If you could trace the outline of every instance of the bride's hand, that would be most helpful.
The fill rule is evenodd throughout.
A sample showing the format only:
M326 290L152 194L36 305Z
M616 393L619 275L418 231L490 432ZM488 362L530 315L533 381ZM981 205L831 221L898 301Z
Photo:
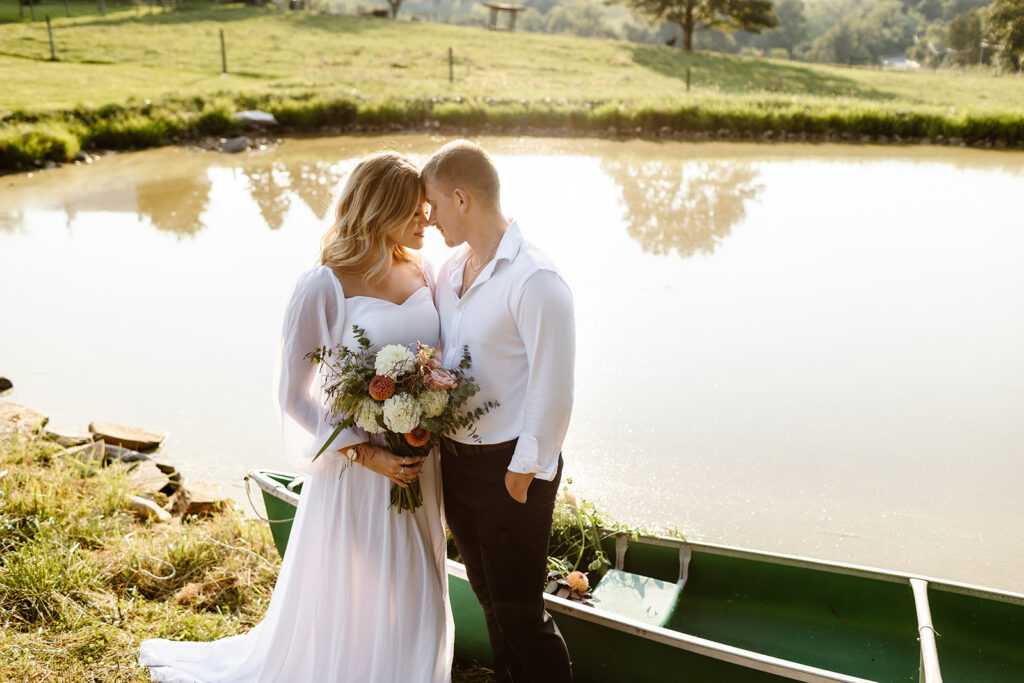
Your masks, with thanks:
M419 475L422 467L423 457L414 456L406 457L399 456L387 449L363 443L356 447L359 458L358 462L368 469L386 477L403 488L408 488L408 483L414 481Z

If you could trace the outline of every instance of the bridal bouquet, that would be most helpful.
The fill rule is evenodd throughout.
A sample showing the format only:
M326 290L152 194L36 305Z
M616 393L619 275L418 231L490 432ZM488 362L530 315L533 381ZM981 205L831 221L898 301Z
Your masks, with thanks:
M443 368L433 348L417 342L414 349L399 345L386 345L375 351L363 328L352 326L359 346L355 351L339 344L334 350L322 347L307 355L314 362L321 363L325 369L324 389L329 401L329 419L336 427L313 460L325 451L343 429L356 426L371 434L381 434L390 450L402 457L426 457L442 436L467 428L474 437L473 426L480 416L498 405L491 400L471 411L465 409L465 403L480 390L472 378L465 375L471 363L468 348L464 348L461 363L451 371ZM393 483L389 507L413 511L423 503L420 483L417 478L405 488Z

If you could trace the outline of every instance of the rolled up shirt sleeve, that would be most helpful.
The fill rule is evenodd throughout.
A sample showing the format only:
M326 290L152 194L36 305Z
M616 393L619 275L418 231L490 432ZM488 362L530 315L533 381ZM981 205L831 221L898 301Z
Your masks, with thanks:
M534 474L538 478L551 481L557 472L559 454L568 429L574 398L575 324L571 290L557 272L539 269L526 280L514 311L521 338L526 349L529 369L522 429L508 470L513 472Z

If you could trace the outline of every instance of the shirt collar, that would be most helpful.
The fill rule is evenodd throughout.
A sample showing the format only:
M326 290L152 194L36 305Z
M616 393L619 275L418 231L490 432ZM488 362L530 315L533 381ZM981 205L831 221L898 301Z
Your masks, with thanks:
M500 241L494 256L477 278L473 285L475 287L489 279L496 268L499 261L504 260L510 262L514 261L523 245L524 239L517 221L513 220L506 229ZM452 288L457 292L461 289L464 267L471 251L468 245L465 245L462 253L456 262L458 266L452 270L449 277Z
M494 262L503 259L511 262L515 260L523 243L523 236L517 221L513 220L509 225L504 234L495 253Z

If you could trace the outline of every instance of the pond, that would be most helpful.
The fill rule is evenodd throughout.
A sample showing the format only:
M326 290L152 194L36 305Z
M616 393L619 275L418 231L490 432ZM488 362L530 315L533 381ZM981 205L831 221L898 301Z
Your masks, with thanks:
M578 339L576 407L564 451L573 491L621 521L680 529L689 538L907 571L1024 592L1024 418L1023 218L1024 154L947 148L699 143L583 139L483 138L502 174L504 208L559 265L576 296ZM8 397L49 414L55 426L82 429L92 420L108 420L169 432L164 454L191 478L217 481L243 501L242 477L249 467L285 467L271 395L271 371L284 308L298 274L313 264L334 189L363 154L395 148L421 162L446 139L423 135L288 140L276 148L230 156L173 148L106 157L89 165L0 178L0 373L16 383ZM439 263L447 250L432 230L424 254Z

